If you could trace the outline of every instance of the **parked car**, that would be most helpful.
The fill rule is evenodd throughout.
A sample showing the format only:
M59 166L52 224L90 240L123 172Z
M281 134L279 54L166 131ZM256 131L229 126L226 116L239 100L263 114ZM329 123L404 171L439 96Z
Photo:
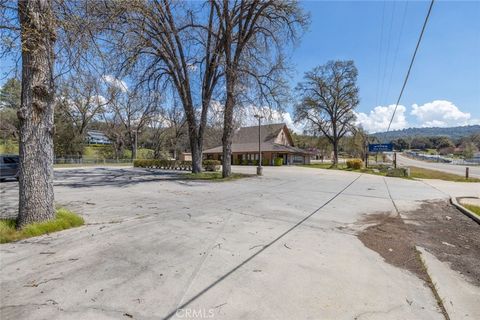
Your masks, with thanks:
M17 155L0 155L0 181L4 181L4 180L9 178L13 178L18 180L19 162L19 156Z

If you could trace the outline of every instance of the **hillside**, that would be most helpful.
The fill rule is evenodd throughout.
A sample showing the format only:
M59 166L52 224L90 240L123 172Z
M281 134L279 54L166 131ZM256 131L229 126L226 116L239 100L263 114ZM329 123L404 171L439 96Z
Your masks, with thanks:
M474 134L480 134L480 125L471 125L473 126L444 127L418 128L410 128L401 130L391 131L386 134L384 133L375 133L371 135L381 139L393 140L399 138L405 138L419 136L446 136L454 140L460 139L460 138Z

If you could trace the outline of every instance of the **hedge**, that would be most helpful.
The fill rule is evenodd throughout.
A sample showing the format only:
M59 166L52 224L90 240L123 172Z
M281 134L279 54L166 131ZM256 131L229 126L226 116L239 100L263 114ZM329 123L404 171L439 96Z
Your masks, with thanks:
M192 161L167 160L153 159L138 159L133 161L133 167L150 168L162 169L177 170L192 170ZM221 164L221 162L217 160L204 160L202 164L206 171L218 171Z
M355 169L356 170L361 169L363 166L363 161L360 159L350 159L346 161L347 168Z
M192 170L192 161L165 160L155 159L137 159L139 160L134 160L133 165L134 167L149 168L163 169L182 170Z

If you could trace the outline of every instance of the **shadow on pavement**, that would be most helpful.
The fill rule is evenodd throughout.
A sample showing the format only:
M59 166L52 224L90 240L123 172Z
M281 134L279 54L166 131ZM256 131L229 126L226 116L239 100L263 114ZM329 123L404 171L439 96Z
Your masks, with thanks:
M183 176L182 172L167 171L155 169L121 169L99 168L95 168L93 169L75 169L55 172L55 186L61 186L75 188L86 188L98 186L123 187L139 183L163 181L179 181L186 180Z

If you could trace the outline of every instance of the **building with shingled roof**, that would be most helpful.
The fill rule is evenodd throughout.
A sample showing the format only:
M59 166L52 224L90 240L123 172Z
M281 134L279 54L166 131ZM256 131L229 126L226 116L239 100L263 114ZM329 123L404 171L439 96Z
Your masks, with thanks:
M295 147L292 137L288 128L284 122L279 124L269 124L260 126L260 141L263 165L273 165L276 158L281 158L284 165L299 164L309 164L311 155L310 153L302 149ZM232 164L249 164L254 165L258 164L259 154L259 126L251 126L249 127L243 127L237 130L234 135L232 145ZM204 156L209 159L221 160L222 154L222 146L220 146L203 151Z

